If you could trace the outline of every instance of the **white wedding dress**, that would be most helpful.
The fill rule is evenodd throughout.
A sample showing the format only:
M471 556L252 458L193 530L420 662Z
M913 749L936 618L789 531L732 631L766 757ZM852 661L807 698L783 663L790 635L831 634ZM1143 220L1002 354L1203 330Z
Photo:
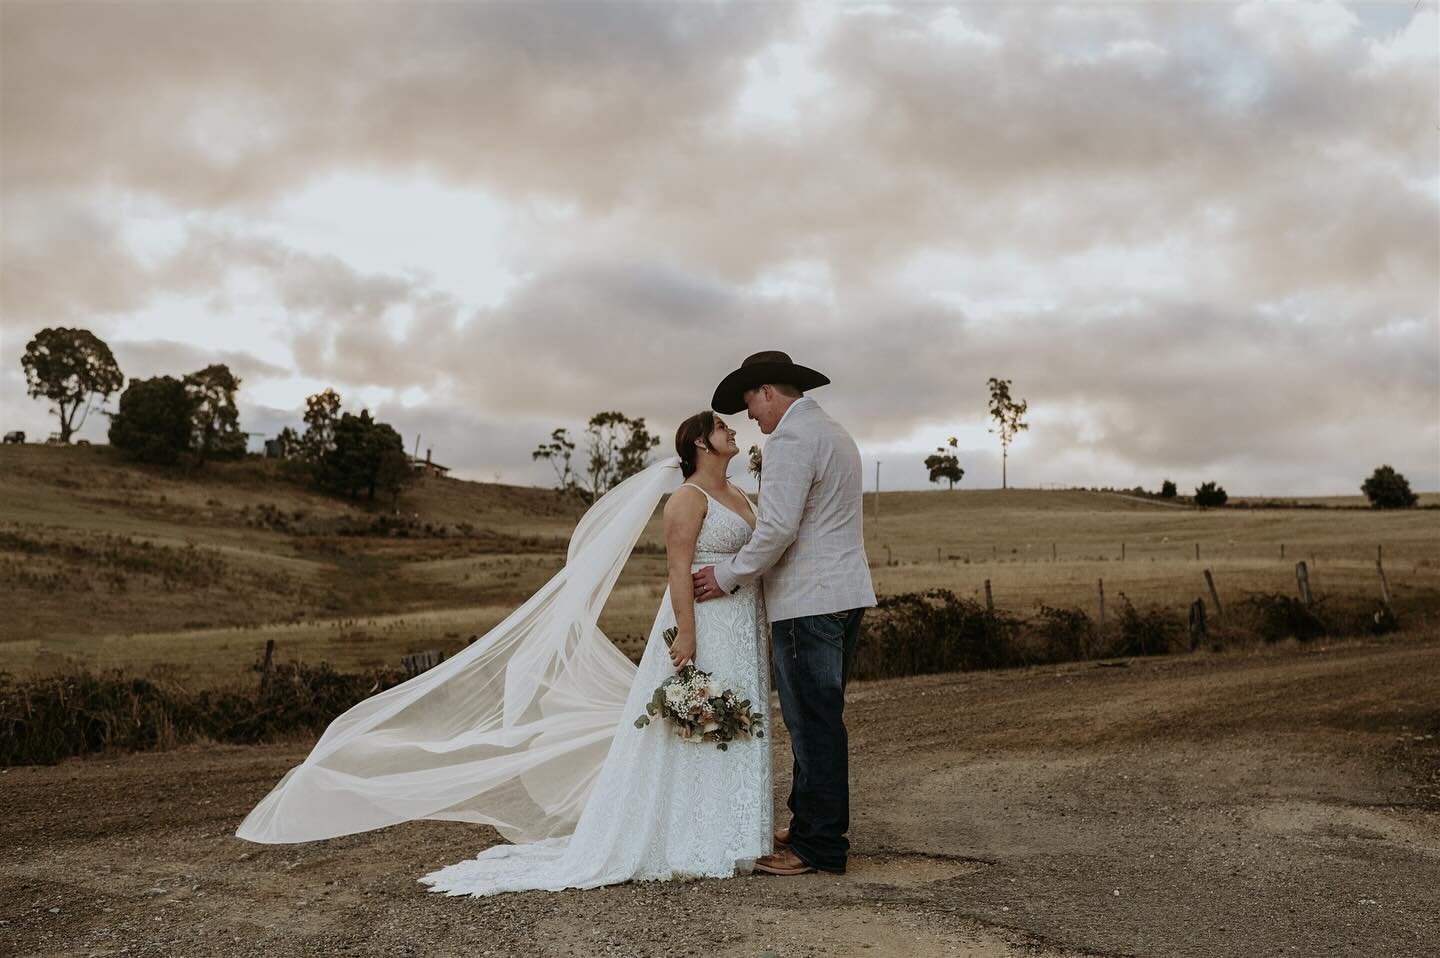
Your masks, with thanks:
M739 741L723 752L711 744L681 741L659 720L639 730L633 724L661 681L673 672L662 633L676 622L667 592L658 607L638 669L597 626L601 612L657 505L682 479L678 456L648 466L599 498L576 525L562 570L501 622L438 665L361 701L332 721L301 764L292 767L244 818L235 835L263 845L314 842L421 819L492 825L509 843L422 878L436 890L457 894L487 894L506 890L584 887L636 879L733 875L773 848L769 736ZM697 665L750 700L755 711L769 717L768 627L759 586L697 605ZM739 550L752 534L747 520L712 500L697 541L697 567Z
M756 859L773 851L770 680L767 620L759 583L726 597L696 604L696 668L710 672L719 686L734 689L764 716L764 737L736 740L723 752L712 743L680 740L667 722L658 719L638 730L634 725L658 685L674 672L667 645L657 629L652 630L608 751L571 834L488 848L476 856L419 878L434 891L455 895L487 895L510 891L587 888L633 880L660 880L749 874ZM695 570L741 550L753 533L748 521L712 497L696 543Z

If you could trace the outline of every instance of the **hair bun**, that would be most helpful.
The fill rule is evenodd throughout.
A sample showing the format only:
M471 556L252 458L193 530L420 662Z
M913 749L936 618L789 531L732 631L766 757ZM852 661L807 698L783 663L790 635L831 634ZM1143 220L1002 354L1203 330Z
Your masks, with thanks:
M709 409L688 417L677 429L675 444L682 475L687 478L695 473L697 466L697 440L709 450L708 437L715 427L715 413Z

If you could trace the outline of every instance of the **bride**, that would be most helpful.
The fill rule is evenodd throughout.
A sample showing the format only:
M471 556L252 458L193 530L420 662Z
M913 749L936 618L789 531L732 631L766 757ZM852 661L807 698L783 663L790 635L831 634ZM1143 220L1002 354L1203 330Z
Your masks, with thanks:
M758 582L721 599L695 604L691 573L743 548L757 521L748 498L725 477L737 449L734 430L708 410L688 418L676 432L676 456L650 466L598 499L577 525L563 570L509 617L449 661L356 705L333 721L303 764L291 769L246 818L235 834L256 843L313 841L423 818L490 824L510 841L419 878L433 890L458 895L594 887L623 881L746 875L774 846L769 738L740 738L722 752L712 744L681 740L662 720L635 727L657 685L689 661L769 717L768 623ZM667 490L664 522L669 583L637 669L597 628L598 615L637 539ZM662 636L673 625L678 631L672 646Z

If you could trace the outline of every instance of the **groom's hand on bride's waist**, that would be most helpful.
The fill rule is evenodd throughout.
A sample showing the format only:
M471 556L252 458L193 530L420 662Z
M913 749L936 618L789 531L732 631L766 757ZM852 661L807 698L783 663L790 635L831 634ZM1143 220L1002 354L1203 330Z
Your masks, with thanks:
M697 602L701 602L722 597L724 594L717 581L713 566L707 566L691 574L694 586L694 597Z

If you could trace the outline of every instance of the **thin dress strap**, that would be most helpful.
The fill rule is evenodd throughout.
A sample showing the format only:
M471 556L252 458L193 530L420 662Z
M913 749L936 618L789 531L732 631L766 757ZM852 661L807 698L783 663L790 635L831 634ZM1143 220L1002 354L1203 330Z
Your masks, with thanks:
M707 491L698 485L687 481L687 482L682 483L682 486L689 486L695 488L700 491L709 499L714 498Z
M727 485L742 496L746 504L750 517L756 520L756 524L752 528L758 528L758 514L752 501L747 493L727 478ZM744 519L744 517L739 517L749 525L749 521Z

